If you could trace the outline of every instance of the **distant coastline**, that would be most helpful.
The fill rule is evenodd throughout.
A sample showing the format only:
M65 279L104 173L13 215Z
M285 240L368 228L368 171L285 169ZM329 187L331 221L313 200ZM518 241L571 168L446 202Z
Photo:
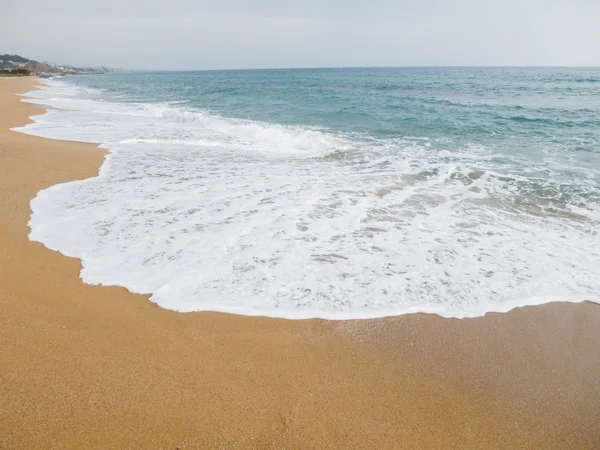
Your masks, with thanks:
M103 66L97 67L78 67L70 65L57 65L38 61L15 54L0 54L0 75L5 76L38 76L45 78L52 76L113 73L127 72L123 69L111 68Z

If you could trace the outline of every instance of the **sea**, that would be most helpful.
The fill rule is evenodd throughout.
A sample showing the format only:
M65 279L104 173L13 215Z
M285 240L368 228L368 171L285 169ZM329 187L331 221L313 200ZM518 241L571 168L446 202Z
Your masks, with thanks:
M288 318L358 319L422 312L460 318L555 301L600 301L600 68L336 68L324 69L157 72L73 76L43 81L43 88L25 95L24 101L46 106L47 112L17 131L48 138L97 143L109 153L96 177L43 189L31 202L30 239L82 261L81 279L91 285L120 285L135 293L151 294L150 300L162 307L180 312L209 311Z

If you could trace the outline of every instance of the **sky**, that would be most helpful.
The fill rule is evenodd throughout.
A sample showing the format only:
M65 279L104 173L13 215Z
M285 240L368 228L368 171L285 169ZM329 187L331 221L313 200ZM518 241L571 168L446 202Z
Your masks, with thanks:
M179 70L310 67L505 65L600 66L600 0L230 0L0 0L0 53L16 53L36 60L83 66L106 66L134 69Z

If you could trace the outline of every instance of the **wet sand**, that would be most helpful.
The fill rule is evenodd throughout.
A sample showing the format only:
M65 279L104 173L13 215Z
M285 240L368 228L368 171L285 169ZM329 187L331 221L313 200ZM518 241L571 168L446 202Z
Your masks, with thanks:
M27 117L44 111L22 102L13 94L32 90L35 78L0 78L0 448L529 448L600 448L600 306L593 304L553 304L517 309L505 314L489 314L483 318L457 320L419 314L374 320L330 322L319 320L292 321L211 313L176 313L158 308L143 296L131 294L122 288L84 285L79 279L80 263L28 240L29 201L39 190L57 183L96 175L105 153L92 145L32 137L7 130L30 121Z

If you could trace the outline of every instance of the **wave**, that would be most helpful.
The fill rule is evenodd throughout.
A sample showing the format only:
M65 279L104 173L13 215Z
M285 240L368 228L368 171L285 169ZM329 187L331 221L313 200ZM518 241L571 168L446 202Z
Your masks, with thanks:
M230 148L265 151L280 155L315 156L322 156L338 151L348 150L352 144L343 138L319 130L224 117L191 108L182 108L172 102L147 104L137 103L97 102L98 90L75 89L56 81L50 88L40 92L31 103L41 103L54 109L63 110L67 124L86 126L80 132L73 130L67 132L75 135L76 140L110 143L168 143L188 145L226 146ZM86 117L82 120L76 117L76 112L84 112L97 115L84 124ZM138 120L147 120L155 126L139 127ZM93 93L92 98L80 95ZM45 119L39 118L38 122L40 126ZM178 123L186 126L177 127Z
M574 82L581 83L600 83L600 78L590 77L588 78L578 78L573 80Z
M544 182L536 186L518 163L485 147L465 146L462 153L431 150L429 138L379 140L346 136L318 130L225 118L203 111L158 104L117 103L99 99L96 92L74 91L67 83L51 81L44 89L29 94L34 102L58 107L17 131L49 137L101 143L111 151L97 178L57 185L39 192L31 202L30 239L82 261L81 277L86 283L123 286L133 292L148 294L160 306L182 312L206 310L290 318L317 317L335 319L376 317L414 312L428 312L451 317L467 317L550 301L599 300L600 282L596 268L600 255L597 204L572 204L586 199L577 196L561 197ZM523 199L547 196L552 211L535 210ZM504 172L497 159L507 160L510 170Z

